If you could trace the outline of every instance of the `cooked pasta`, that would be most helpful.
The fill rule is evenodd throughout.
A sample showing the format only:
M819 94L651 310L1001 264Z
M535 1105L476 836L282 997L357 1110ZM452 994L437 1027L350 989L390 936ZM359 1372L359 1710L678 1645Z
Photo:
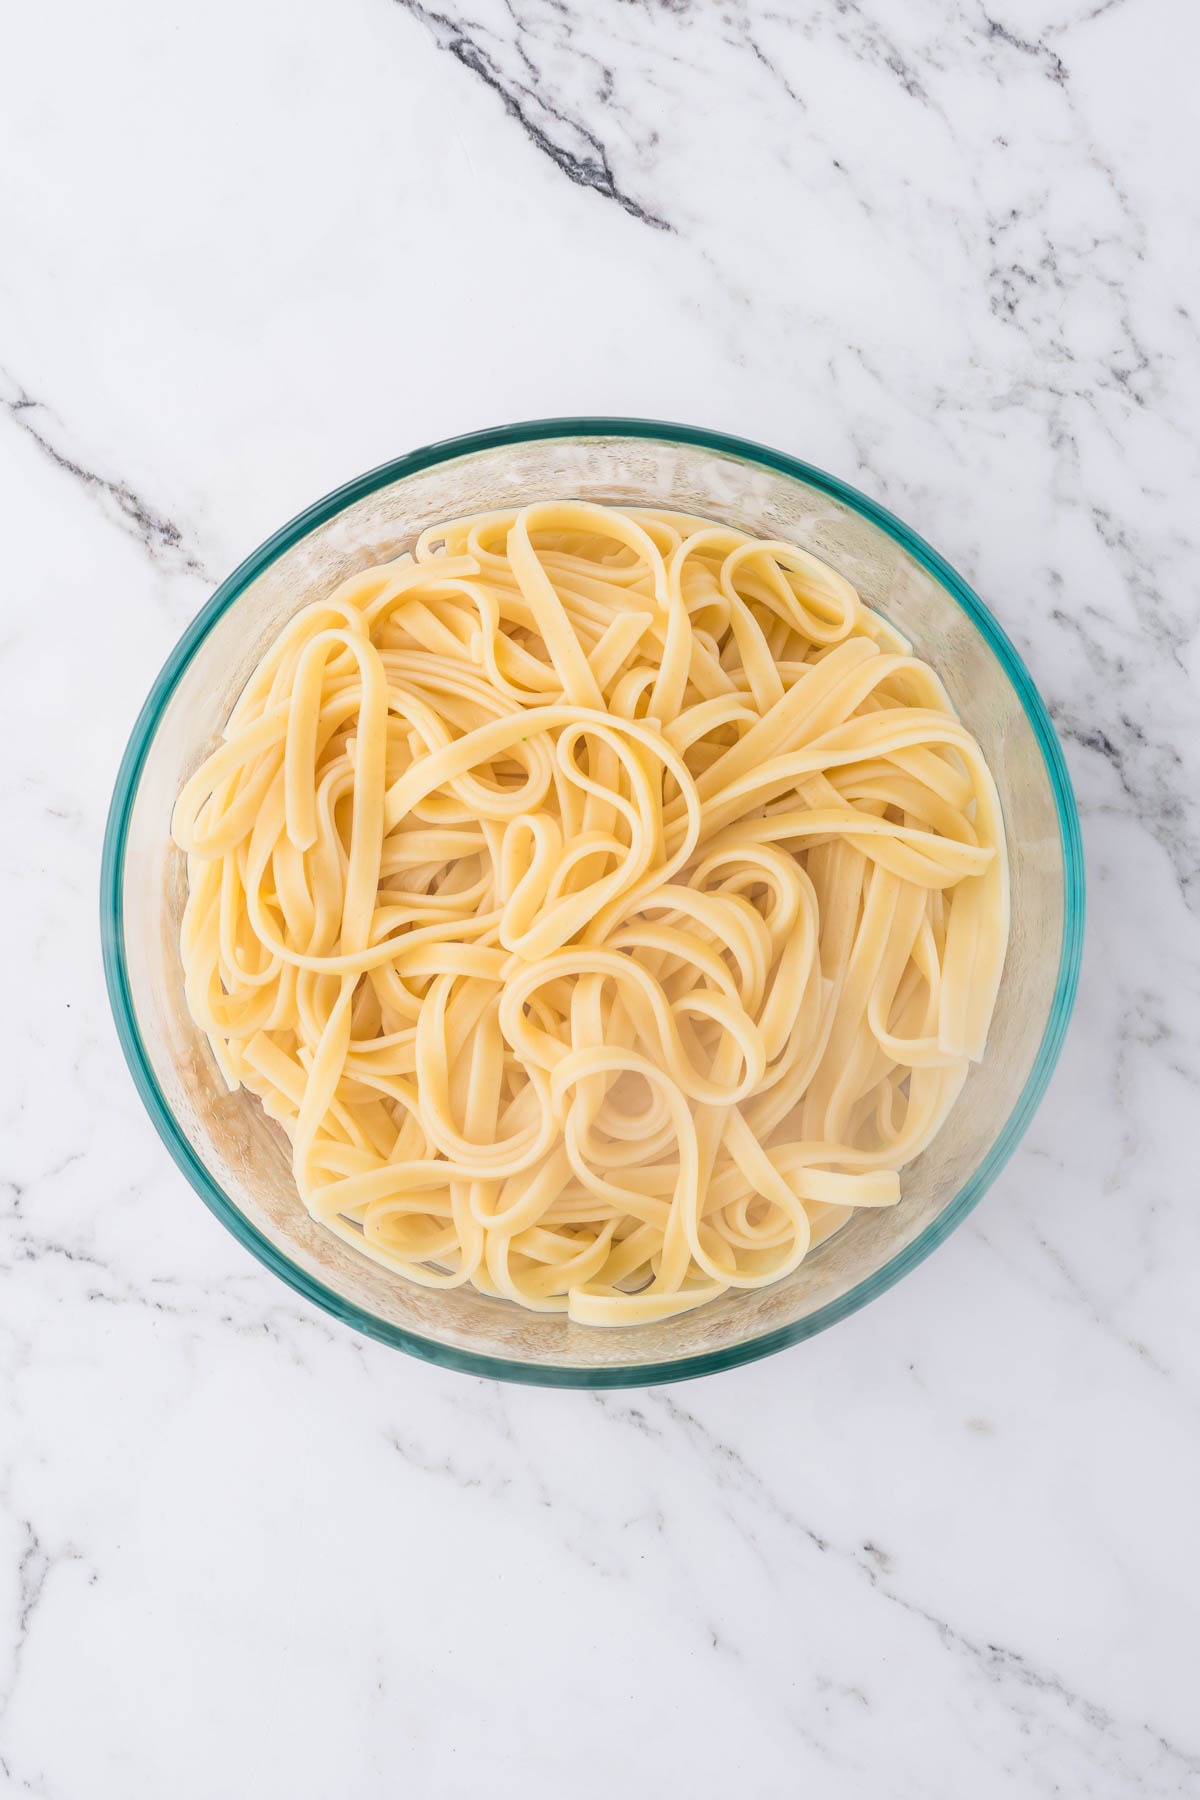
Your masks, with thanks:
M315 1220L399 1276L437 1289L464 1285L594 1327L658 1320L784 1277L855 1208L896 1205L902 1169L935 1135L984 1045L1008 940L1008 879L1000 805L989 769L933 672L834 570L801 549L688 515L563 500L466 518L425 531L412 553L356 574L291 618L248 681L218 746L181 791L172 822L190 888L180 936L188 1005L230 1087L250 1089L290 1138L296 1187Z

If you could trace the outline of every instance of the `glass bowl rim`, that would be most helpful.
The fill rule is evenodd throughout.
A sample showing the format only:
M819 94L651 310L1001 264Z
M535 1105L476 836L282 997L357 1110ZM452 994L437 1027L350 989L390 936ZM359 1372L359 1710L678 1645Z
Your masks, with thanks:
M222 582L184 631L164 664L135 722L118 771L108 815L101 862L100 926L107 989L121 1048L140 1098L176 1165L209 1209L254 1256L301 1295L365 1335L438 1365L483 1377L543 1386L592 1388L633 1387L696 1377L759 1359L814 1335L865 1305L915 1267L965 1219L1012 1155L1039 1104L1060 1053L1077 990L1084 926L1084 864L1077 806L1058 736L1024 663L1003 629L963 578L924 540L881 505L838 478L792 456L734 436L674 423L633 418L569 417L525 421L445 439L395 458L341 485L301 512L258 547ZM559 1366L502 1358L440 1342L378 1319L301 1269L251 1224L215 1180L184 1134L157 1081L139 1032L129 985L124 938L124 862L129 823L143 768L162 713L201 641L258 575L308 533L360 499L404 477L471 454L529 441L614 437L680 444L707 450L791 477L822 490L882 530L946 589L993 650L1034 731L1054 798L1063 860L1064 915L1056 985L1043 1037L1025 1085L985 1157L947 1206L912 1242L874 1273L805 1318L737 1344L671 1361L615 1366Z

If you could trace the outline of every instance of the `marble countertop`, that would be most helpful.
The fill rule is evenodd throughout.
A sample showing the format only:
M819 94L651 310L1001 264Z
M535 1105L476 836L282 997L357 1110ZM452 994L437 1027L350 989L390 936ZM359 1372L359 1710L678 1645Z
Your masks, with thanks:
M0 1185L0 1794L70 1800L602 1798L655 1791L833 1800L1185 1795L1200 1784L1195 1518L1200 1432L1195 1127L1200 1061L1200 855L1196 503L1200 429L1193 161L1200 12L1172 0L462 0L216 1L206 7L68 3L14 14L0 131L0 518L3 522L3 906L8 928ZM1058 1073L1026 1142L968 1224L900 1287L811 1344L715 1379L618 1396L522 1390L438 1371L355 1337L273 1280L205 1213L151 1132L121 1060L103 992L96 924L97 864L108 793L133 716L174 639L223 574L286 517L346 477L424 441L521 417L592 412L682 419L761 439L843 475L909 520L976 584L1026 657L1061 731L1084 817L1091 918L1079 1007Z

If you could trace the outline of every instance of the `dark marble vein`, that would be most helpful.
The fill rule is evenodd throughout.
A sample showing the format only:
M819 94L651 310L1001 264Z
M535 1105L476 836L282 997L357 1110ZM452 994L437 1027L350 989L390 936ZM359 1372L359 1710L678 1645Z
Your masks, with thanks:
M0 1696L0 1719L7 1711L20 1676L26 1648L36 1612L43 1596L48 1578L55 1567L67 1562L83 1562L83 1554L72 1545L55 1554L47 1551L31 1521L21 1520L23 1544L16 1571L17 1579L16 1617L10 1652L11 1672L6 1689Z
M0 404L12 421L58 469L68 475L100 501L106 512L140 543L154 563L209 581L203 562L187 543L183 530L126 482L90 469L55 445L46 427L52 416L45 404L33 398L8 371L0 367Z
M1024 38L1000 21L990 16L984 11L982 16L988 36L1027 56L1040 60L1049 79L1061 86L1066 84L1068 77L1067 69L1056 52L1041 41Z
M500 98L508 115L517 122L532 144L575 184L613 201L632 217L655 230L673 231L671 223L636 198L617 182L608 150L600 136L578 117L559 106L521 40L522 33L517 23L517 48L529 78L521 81L509 70L505 70L472 34L469 24L423 6L420 0L396 0L396 4L428 30L440 50L446 51ZM612 76L608 72L608 87L611 92Z

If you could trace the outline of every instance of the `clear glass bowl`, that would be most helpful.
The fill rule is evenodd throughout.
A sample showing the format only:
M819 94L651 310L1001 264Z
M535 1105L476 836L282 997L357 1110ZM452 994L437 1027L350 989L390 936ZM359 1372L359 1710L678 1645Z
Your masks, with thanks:
M1076 807L1057 738L1028 674L1003 631L959 576L915 534L875 503L819 470L751 443L679 426L636 420L577 419L535 422L448 441L398 459L345 485L285 526L226 580L183 635L141 710L119 772L104 845L101 908L106 977L122 1047L152 1122L196 1192L243 1244L300 1293L366 1334L439 1364L485 1376L562 1386L632 1386L717 1371L797 1343L865 1304L923 1259L967 1215L1013 1151L1043 1093L1059 1051L1075 995L1083 928L1083 866ZM312 1223L292 1183L286 1141L250 1095L225 1093L206 1044L186 1013L177 938L185 887L182 861L168 834L176 792L213 746L240 688L281 625L298 607L360 567L400 554L426 525L449 517L560 495L660 506L712 517L808 547L845 574L937 670L991 763L1004 807L1012 856L1012 937L987 1051L934 1144L906 1170L900 1207L858 1213L790 1277L762 1291L734 1294L682 1318L624 1329L585 1328L473 1292L425 1290L391 1275Z

